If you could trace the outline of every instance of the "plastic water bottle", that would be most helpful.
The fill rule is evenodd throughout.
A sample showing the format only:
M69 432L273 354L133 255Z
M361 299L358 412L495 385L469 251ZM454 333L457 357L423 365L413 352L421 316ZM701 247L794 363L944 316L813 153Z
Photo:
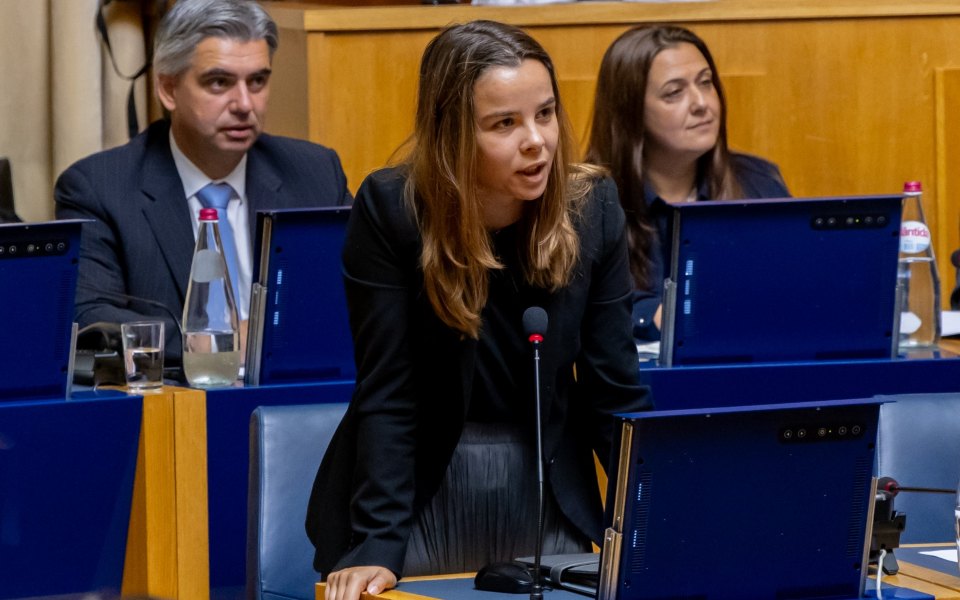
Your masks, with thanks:
M921 182L911 181L904 184L903 212L901 226L898 271L898 302L900 313L899 348L902 353L914 349L934 348L938 345L941 333L940 282L929 228L924 217Z
M183 315L183 368L189 384L196 387L210 387L231 385L237 380L241 359L237 309L219 230L217 210L205 208L200 211L198 235L190 275Z

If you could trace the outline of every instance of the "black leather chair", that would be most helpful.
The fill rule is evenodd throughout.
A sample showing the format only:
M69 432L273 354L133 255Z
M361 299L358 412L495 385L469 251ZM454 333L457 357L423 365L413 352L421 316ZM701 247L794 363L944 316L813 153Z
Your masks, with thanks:
M250 426L250 467L248 499L247 556L247 599L252 600L314 600L314 587L320 576L312 568L314 549L305 532L305 523L307 504L316 473L327 446L346 410L347 403L258 407L252 414Z
M6 158L0 158L0 223L9 222L21 222L15 211L12 181L12 175L10 161Z
M881 407L877 457L878 475L892 477L902 486L955 489L960 479L960 394L923 394L896 396L890 399L896 400ZM906 527L900 539L901 543L950 542L954 540L956 498L952 493L899 492L894 501L894 510L906 514Z

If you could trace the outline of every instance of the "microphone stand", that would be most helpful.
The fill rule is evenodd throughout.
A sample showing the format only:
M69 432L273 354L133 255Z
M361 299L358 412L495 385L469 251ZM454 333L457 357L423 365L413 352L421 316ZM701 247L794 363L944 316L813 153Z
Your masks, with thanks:
M530 594L530 600L543 600L543 588L541 578L541 560L544 534L545 506L545 484L542 433L540 381L540 358L539 347L543 339L542 335L534 333L529 338L532 343L534 352L535 417L536 447L538 484L538 515L537 538L534 560L533 585Z

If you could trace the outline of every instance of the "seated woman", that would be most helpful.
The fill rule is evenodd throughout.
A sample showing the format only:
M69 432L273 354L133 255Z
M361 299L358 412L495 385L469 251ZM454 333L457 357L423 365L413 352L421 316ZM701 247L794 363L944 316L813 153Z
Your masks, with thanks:
M609 169L619 188L620 201L626 213L632 273L636 288L633 307L633 334L639 343L659 339L663 280L669 269L668 203L693 201L781 197L790 195L777 167L763 159L729 151L726 136L726 103L716 66L706 44L691 31L677 26L657 25L636 27L617 38L604 55L599 71L587 160Z
M517 28L487 20L449 27L428 44L421 62L415 131L403 164L371 174L362 184L354 205L342 259L358 374L353 400L323 459L311 493L306 528L316 548L314 567L327 579L327 599L350 600L394 586L402 574L473 571L488 563L534 554L538 514L535 451L534 364L522 321L528 307L541 306L549 319L540 364L544 456L547 480L545 553L585 552L602 534L602 512L593 455L608 460L614 413L649 408L647 389L637 384L637 355L629 330L632 293L623 215L613 182L594 169L571 162L575 148L550 58L537 42Z

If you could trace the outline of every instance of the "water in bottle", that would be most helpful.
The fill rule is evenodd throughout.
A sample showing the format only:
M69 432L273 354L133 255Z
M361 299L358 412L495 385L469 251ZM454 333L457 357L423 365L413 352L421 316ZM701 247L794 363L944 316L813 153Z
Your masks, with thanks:
M904 196L900 238L900 248L897 279L899 318L899 348L902 353L917 349L935 348L939 343L941 327L940 300L940 284L930 230L924 217L922 201L922 190L920 182L912 181L904 184Z
M205 208L200 210L200 223L183 314L183 367L189 385L202 388L231 385L237 380L241 359L237 307L229 272L223 251L223 246L219 231L217 210Z

